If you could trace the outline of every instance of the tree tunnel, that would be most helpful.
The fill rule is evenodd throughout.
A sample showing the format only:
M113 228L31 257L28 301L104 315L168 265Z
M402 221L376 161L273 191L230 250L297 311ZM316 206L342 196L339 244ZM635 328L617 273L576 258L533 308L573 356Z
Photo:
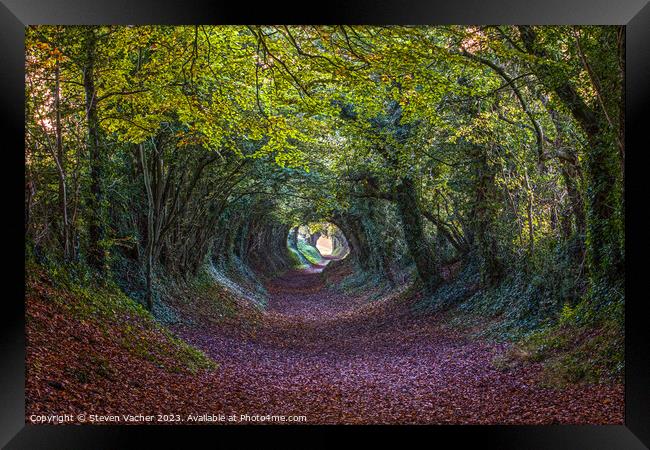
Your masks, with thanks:
M626 203L625 186L625 28L617 26L559 27L494 25L490 26L157 26L28 26L24 33L24 241L27 361L26 406L39 417L84 410L121 412L299 414L314 423L483 423L490 422L580 423L592 414L597 424L624 411L609 392L624 373ZM548 386L533 387L532 378L567 386L548 403ZM584 411L575 401L584 386Z
M303 264L314 264L327 263L333 260L340 260L345 258L349 254L350 250L348 242L343 231L333 223L329 222L312 222L310 223L292 227L287 236L287 247L292 256Z
M212 265L218 272L243 289L253 293L259 292L264 281L278 276L291 269L308 267L318 265L324 266L333 261L346 266L357 276L359 285L376 279L394 285L413 265L402 235L398 213L392 204L365 200L356 205L356 210L339 210L321 218L302 209L292 209L291 220L279 212L286 206L286 199L243 199L247 207L232 208L231 212L223 214L210 254Z

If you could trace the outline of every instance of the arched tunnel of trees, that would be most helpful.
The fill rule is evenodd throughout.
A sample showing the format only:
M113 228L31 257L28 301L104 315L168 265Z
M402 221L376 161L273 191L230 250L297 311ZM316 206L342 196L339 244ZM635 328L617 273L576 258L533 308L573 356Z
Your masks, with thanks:
M202 411L198 398L219 410L309 415L314 423L491 423L618 423L622 418L622 326L624 265L624 34L622 27L466 26L425 27L306 26L34 26L26 32L25 230L27 266L29 409L43 412L60 397L47 379L81 392L93 407L123 411L130 403L118 395L102 401L91 386L126 390L143 411L155 410L151 398L161 395L173 411ZM96 349L85 337L64 344L51 341L39 329L94 329L101 343ZM542 387L518 383L530 375L562 388L552 405ZM214 393L195 380L199 369L215 374ZM49 363L48 357L67 362L66 372ZM281 400L272 386L290 384ZM127 355L119 367L108 351ZM308 374L309 382L292 372L294 365ZM92 368L79 355L94 355ZM230 388L240 403L228 403ZM364 391L368 401L352 394Z
M350 248L346 237L342 230L331 222L316 222L292 227L289 232L287 238L287 248L298 257L305 257L303 253L314 254L313 249L318 251L316 258L327 257L338 260L343 259L350 253Z

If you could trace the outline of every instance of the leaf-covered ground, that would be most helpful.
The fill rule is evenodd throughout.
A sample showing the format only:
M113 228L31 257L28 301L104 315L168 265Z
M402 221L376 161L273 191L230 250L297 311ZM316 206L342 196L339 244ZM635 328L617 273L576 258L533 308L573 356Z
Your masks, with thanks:
M621 385L579 385L561 389L545 388L538 384L541 368L533 363L500 371L491 362L505 353L507 345L471 340L467 335L444 326L436 316L412 314L411 305L418 300L405 288L375 301L367 301L372 292L354 298L331 286L341 268L332 267L326 282L319 265L310 269L291 271L267 284L270 300L265 313L234 297L223 301L230 307L217 306L211 296L177 299L172 304L182 321L172 327L174 332L216 361L217 369L204 365L200 356L189 354L178 343L141 317L141 329L130 338L158 342L159 353L118 346L125 326L117 320L102 329L96 323L77 320L48 299L45 292L28 298L28 349L27 414L83 412L110 414L230 414L306 416L307 423L532 424L572 423L615 424L623 423L623 389Z

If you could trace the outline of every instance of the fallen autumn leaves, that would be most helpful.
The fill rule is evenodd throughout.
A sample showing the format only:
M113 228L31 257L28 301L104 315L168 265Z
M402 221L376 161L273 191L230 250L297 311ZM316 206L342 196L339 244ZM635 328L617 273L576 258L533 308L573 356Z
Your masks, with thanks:
M416 316L411 313L409 296L396 293L368 303L366 296L351 297L326 285L320 270L291 271L267 284L270 297L267 311L262 312L240 299L231 299L237 313L215 317L214 298L197 296L190 300L177 298L169 303L183 320L172 328L176 334L218 362L217 369L178 362L182 349L159 328L139 316L107 323L75 318L59 303L51 301L52 288L42 284L31 291L27 301L27 418L33 414L170 414L184 417L190 414L217 414L304 415L307 423L386 424L620 424L623 420L623 387L619 385L579 385L560 390L542 387L537 383L540 369L535 363L500 372L492 364L492 360L505 352L507 345L475 341L462 334L442 327L436 316ZM125 337L134 341L131 348L124 346Z

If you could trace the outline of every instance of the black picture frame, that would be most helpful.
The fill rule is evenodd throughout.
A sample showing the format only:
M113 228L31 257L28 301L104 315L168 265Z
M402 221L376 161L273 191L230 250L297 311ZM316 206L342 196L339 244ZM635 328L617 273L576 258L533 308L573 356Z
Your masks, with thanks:
M625 426L505 426L337 427L336 432L362 432L368 440L386 441L388 431L397 444L403 446L406 438L418 437L431 444L453 441L455 447L467 444L506 449L640 449L650 447L650 341L646 315L642 314L647 298L643 284L648 244L644 203L649 198L650 188L643 178L645 141L644 125L648 122L650 75L650 4L645 0L557 0L526 2L522 0L380 1L361 0L353 3L341 0L308 6L307 1L293 5L270 2L255 6L247 2L238 4L197 0L180 1L166 0L119 0L96 2L84 0L2 0L0 7L0 89L3 133L4 167L2 179L6 183L3 201L11 206L3 221L10 229L2 234L7 264L0 313L5 320L1 330L0 444L9 448L124 448L138 445L135 437L145 437L151 447L155 439L161 447L174 446L172 437L185 439L183 449L200 437L218 446L226 438L248 438L251 427L168 427L60 426L26 425L24 418L24 282L24 250L21 211L24 159L20 150L24 137L24 28L31 24L247 24L251 23L378 24L622 24L626 25L626 221L626 311ZM254 427L255 434L279 433L284 438L295 437L297 431L309 433L308 441L322 443L332 440L333 427Z

